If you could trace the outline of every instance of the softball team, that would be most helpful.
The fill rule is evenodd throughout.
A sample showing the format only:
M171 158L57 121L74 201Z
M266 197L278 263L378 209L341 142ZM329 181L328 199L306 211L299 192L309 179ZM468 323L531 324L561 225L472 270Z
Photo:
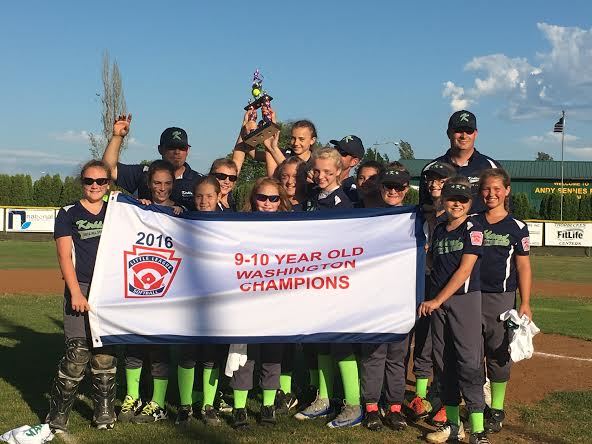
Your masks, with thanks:
M275 425L277 413L290 413L300 407L293 417L300 420L328 419L328 428L352 427L362 424L370 430L379 430L383 425L395 431L404 429L409 422L428 417L437 430L425 434L427 442L440 443L466 437L458 408L463 398L469 413L470 443L489 443L487 433L500 432L504 419L504 397L510 374L507 327L498 320L499 314L516 306L516 293L520 291L519 313L532 318L530 303L531 272L529 258L529 236L526 224L509 214L510 178L500 167L483 171L480 178L479 197L487 211L469 217L470 208L475 205L471 184L446 162L431 162L422 173L429 199L422 204L428 239L425 301L419 306L416 326L403 341L381 344L303 344L313 397L297 399L292 382L294 359L300 348L294 344L260 344L247 346L247 363L234 371L230 383L233 393L232 426L237 429L248 427L247 401L257 366L262 398L259 420L262 425ZM114 410L116 357L108 348L92 349L89 343L87 296L106 207L103 198L108 189L113 168L99 161L90 161L81 171L84 198L60 210L56 220L55 236L60 266L65 280L64 325L67 346L51 390L47 421L54 430L67 430L68 417L87 364L91 364L95 406L92 422L99 428L112 428L116 419ZM410 187L410 173L397 161L385 167L376 161L362 162L343 190L344 156L352 167L364 156L361 140L353 135L333 142L337 148L316 148L316 127L307 119L293 124L289 149L279 149L277 135L265 142L268 177L256 179L243 212L318 211L354 208L347 191L356 190L356 209L401 206ZM169 208L175 216L194 208L198 211L238 211L232 193L246 154L257 155L241 143L251 121L246 117L232 158L213 161L209 176L197 178L190 193L194 200L186 206L170 197L175 183L176 167L164 159L153 162L148 169L146 187L150 192L150 199L140 199L141 204ZM164 346L128 346L125 353L126 395L117 418L121 422L148 423L167 418L165 400L168 382L170 349ZM209 427L222 424L214 402L228 346L212 345L182 345L176 350L179 397L176 424L187 425L199 409L201 418ZM151 400L143 405L140 396L140 379L143 361L150 358L153 389ZM415 390L409 402L404 403L408 350L414 337ZM345 401L337 416L333 388L335 368L339 368ZM193 389L197 362L202 363L203 394L198 397ZM483 388L485 373L491 382L492 406L485 407ZM428 400L428 382L433 370L432 401L439 396L444 407L437 409Z

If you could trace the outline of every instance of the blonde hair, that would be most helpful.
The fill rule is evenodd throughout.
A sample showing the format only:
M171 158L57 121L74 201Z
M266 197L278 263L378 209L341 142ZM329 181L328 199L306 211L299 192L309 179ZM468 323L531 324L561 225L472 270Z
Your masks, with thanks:
M318 159L323 159L321 160L329 159L334 161L336 169L338 170L337 179L337 183L341 184L340 175L343 170L342 158L340 154L335 148L329 147L322 147L313 151L311 157L311 163L313 164Z

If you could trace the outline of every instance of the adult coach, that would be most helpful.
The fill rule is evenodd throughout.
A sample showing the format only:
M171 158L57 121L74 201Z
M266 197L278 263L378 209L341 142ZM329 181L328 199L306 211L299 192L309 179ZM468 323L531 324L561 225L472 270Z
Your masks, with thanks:
M194 183L202 175L192 169L186 161L190 147L186 131L177 127L171 127L164 130L161 135L158 150L163 159L168 161L175 167L175 177L171 198L174 202L191 210L195 209L193 194ZM119 162L120 149L125 137L129 132L131 121L131 115L122 115L114 122L113 135L103 155L103 160L111 170L111 175L116 184L131 193L137 192L138 199L151 199L151 194L147 180L148 165L136 164L124 164Z
M365 149L360 138L354 135L348 135L339 140L330 140L330 143L334 145L336 150L338 151L342 158L342 162L343 168L340 179L342 188L350 200L355 204L360 200L357 188L355 176L350 176L351 171L364 158Z
M500 163L481 153L475 149L475 143L478 133L475 115L467 110L461 110L452 114L449 120L446 133L450 141L450 147L446 153L424 166L420 179L420 205L430 203L431 199L424 173L434 162L444 162L452 165L456 170L457 174L465 177L469 180L473 197L472 202L471 213L486 211L483 201L479 196L479 178L482 172L487 169L501 167Z

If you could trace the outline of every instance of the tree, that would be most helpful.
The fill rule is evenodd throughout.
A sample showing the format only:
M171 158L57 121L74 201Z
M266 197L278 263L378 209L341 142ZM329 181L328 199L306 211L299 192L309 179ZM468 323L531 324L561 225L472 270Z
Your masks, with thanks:
M12 184L12 179L10 175L4 174L0 174L0 205L9 205L11 202L11 198L10 191Z
M93 158L97 159L101 158L107 143L111 139L113 126L116 117L122 114L127 114L127 111L122 82L118 65L116 59L111 65L109 51L103 52L103 67L102 72L103 94L96 94L100 98L102 105L102 113L101 117L102 127L102 134L98 135L93 133L89 134L90 147L90 151ZM127 147L129 136L123 140L122 150Z
M419 191L411 187L409 187L408 191L404 199L404 204L407 205L418 205L419 201Z
M412 147L411 144L403 140L400 140L399 145L399 151L400 159L398 160L406 160L415 159L414 152Z
M64 180L62 190L59 201L58 206L64 206L72 203L78 200L82 197L82 189L78 180L78 178L68 176Z
M535 160L538 161L552 161L554 160L552 156L544 152L538 152Z
M49 175L45 175L36 180L33 186L33 197L34 205L44 207L52 206L53 194L54 190L53 189L52 177ZM57 196L60 197L61 189Z
M578 220L585 221L592 221L592 196L587 195L581 197L579 204Z
M384 165L389 164L390 160L387 154L381 154L378 150L377 148L373 148L369 147L371 148L366 149L365 154L362 160L362 162L369 160L371 160L379 162L383 164Z
M530 215L530 205L526 193L518 193L512 196L513 211L512 212L515 217L522 220L527 219Z
M547 220L560 220L561 214L561 194L551 194L547 202L546 217Z
M572 194L565 194L563 197L563 220L570 221L574 221L578 219L579 205L578 199L576 195Z
M18 174L11 177L10 190L10 195L9 204L17 206L30 206L33 202L33 192L32 181L30 175Z

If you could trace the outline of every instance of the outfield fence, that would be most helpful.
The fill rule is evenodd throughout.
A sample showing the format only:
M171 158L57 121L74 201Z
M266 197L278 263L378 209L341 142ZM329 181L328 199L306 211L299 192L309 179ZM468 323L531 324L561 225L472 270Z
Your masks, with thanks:
M535 247L583 247L588 248L592 247L592 221L562 221L526 220L530 233L530 246ZM29 233L53 233L54 224L59 207L47 207L1 206L0 211L0 232L5 236L12 233L23 233L22 239L27 239Z

